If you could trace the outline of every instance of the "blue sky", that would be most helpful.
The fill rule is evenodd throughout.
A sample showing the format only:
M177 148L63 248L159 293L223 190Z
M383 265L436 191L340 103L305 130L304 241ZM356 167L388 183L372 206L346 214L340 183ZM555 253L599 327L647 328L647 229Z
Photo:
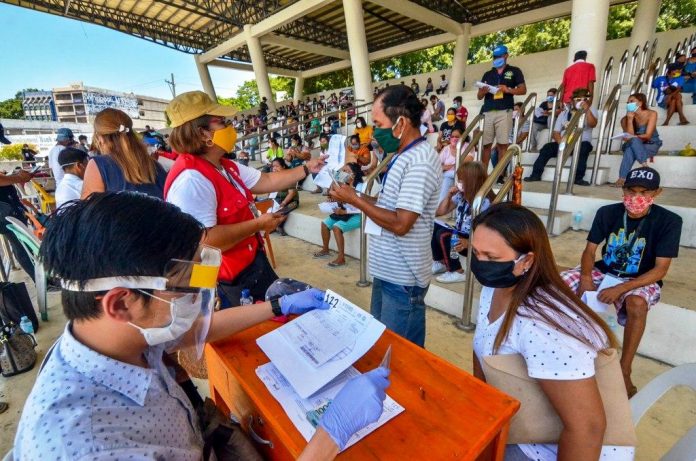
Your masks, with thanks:
M173 71L177 85L177 92L202 89L192 55L187 54L106 28L58 16L0 3L0 100L13 97L16 92L25 88L49 89L80 81L89 86L166 98L171 98L170 90L164 81ZM253 73L211 67L211 75L219 96L232 96L243 81L254 79Z

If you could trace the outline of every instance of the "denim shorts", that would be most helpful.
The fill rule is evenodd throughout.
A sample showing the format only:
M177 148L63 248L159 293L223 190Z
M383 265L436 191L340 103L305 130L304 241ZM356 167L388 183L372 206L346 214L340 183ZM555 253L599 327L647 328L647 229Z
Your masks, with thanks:
M373 287L371 303L371 312L374 317L382 322L391 330L419 346L423 347L425 339L425 305L424 300L427 293L428 287L398 285L375 277L373 281Z

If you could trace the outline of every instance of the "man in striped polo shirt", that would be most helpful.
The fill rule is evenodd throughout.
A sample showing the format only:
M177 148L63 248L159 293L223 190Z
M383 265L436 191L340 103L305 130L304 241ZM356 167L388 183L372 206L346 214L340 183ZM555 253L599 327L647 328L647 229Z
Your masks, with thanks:
M430 283L432 255L430 243L442 174L437 154L420 132L420 119L423 107L414 92L404 85L389 86L378 94L373 105L372 118L375 125L374 138L386 152L396 152L385 172L382 190L376 200L365 195L359 196L348 186L334 187L329 194L336 200L355 206L367 215L366 232L370 234L369 247L369 271L374 278L371 305L371 313L393 331L423 347L425 338L425 308L424 299Z

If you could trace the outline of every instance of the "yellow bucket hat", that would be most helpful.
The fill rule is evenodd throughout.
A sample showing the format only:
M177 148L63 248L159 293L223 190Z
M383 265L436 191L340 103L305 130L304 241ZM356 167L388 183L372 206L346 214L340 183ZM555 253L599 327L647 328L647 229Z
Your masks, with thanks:
M205 115L210 115L226 117L230 117L237 114L238 110L231 106L224 106L214 101L205 93L201 91L193 91L180 94L169 103L165 111L171 123L172 128L178 127L187 122Z

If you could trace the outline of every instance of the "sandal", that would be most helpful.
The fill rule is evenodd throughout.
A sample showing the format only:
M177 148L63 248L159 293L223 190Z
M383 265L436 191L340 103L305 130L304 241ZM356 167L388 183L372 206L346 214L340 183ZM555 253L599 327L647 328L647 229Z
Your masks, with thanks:
M0 402L0 414L1 414L8 410L9 406L9 404L5 402Z
M334 261L332 261L327 264L328 266L333 268L345 266L346 264L345 260L343 263L338 263Z
M316 252L313 255L314 258L322 258L327 257L330 255L330 251L326 251L325 253L322 249L322 251Z

